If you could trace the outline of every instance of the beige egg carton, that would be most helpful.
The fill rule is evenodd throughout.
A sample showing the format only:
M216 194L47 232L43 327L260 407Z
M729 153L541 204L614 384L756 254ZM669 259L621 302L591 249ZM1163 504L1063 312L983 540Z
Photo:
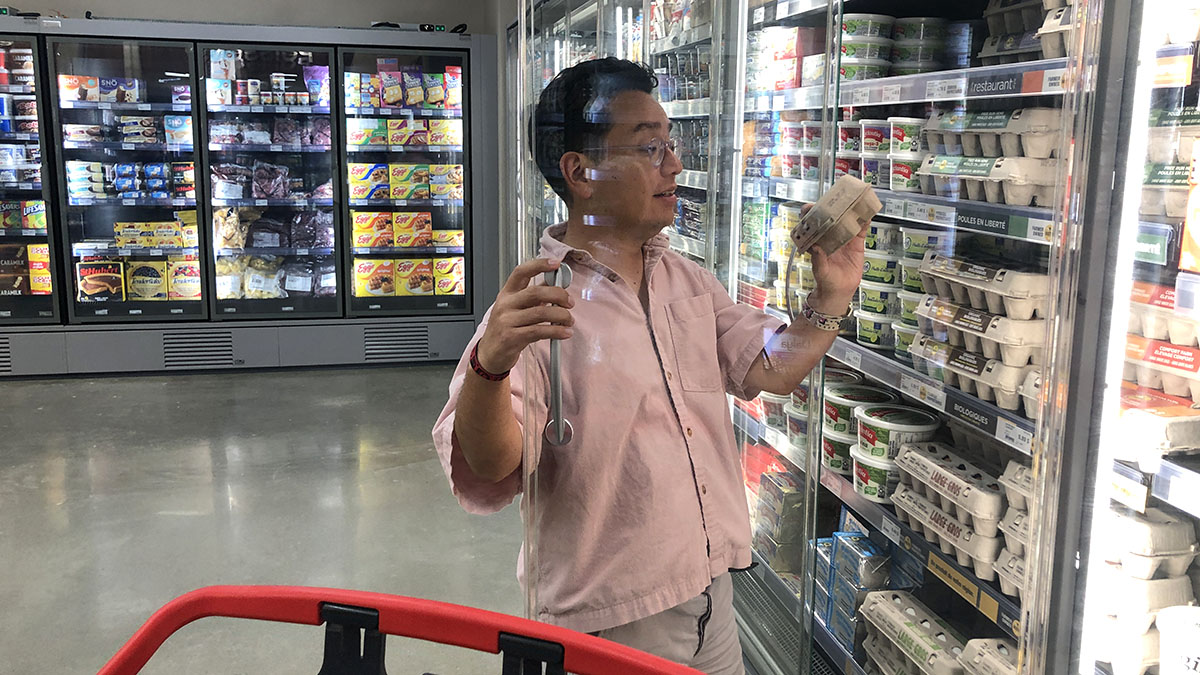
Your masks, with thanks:
M1042 24L1042 20L1046 12L1041 0L990 0L982 15L987 21L989 35L999 35L1033 30Z
M1123 369L1123 379L1136 382L1139 386L1160 390L1171 396L1191 398L1194 403L1200 401L1200 348L1188 345L1179 345L1127 334L1126 343L1125 365Z
M922 334L937 337L942 332L951 346L960 347L977 354L981 353L988 359L1001 359L1006 366L1020 368L1030 364L1041 366L1044 354L1045 320L1039 319L1022 321L984 312L943 300L933 295L927 295L917 306L918 321Z
M1021 407L1019 388L1028 372L1037 370L1035 366L1017 368L1004 365L1002 361L985 357L934 339L930 336L918 333L909 348L915 369L985 401L994 402L1002 409L1015 411Z
M1153 164L1169 164L1177 162L1184 164L1190 164L1193 154L1195 141L1200 137L1200 110L1194 107L1186 107L1181 109L1156 109L1151 111L1148 133L1147 158Z
M1018 671L1018 649L1015 643L1007 639L990 639L976 638L968 641L958 659L965 672L971 675L1016 675Z
M1033 469L1015 460L1011 460L1008 464L1003 474L998 478L998 482L1004 486L1006 498L1011 507L1021 510L1027 511L1033 495L1034 480Z
M1097 661L1110 664L1113 675L1146 675L1152 668L1156 671L1159 663L1160 645L1160 633L1155 627L1142 634L1131 633L1122 630L1116 617L1106 616L1100 620L1097 627L1101 634L1096 641L1098 650Z
M882 203L871 187L853 176L846 174L839 178L801 219L790 235L796 252L806 252L814 245L818 245L827 253L831 254L853 239L862 229L882 208Z
M991 580L995 578L994 565L1003 543L999 537L984 537L968 526L960 523L956 517L939 508L911 487L900 485L892 495L892 501L900 521L907 524L918 534L922 534L929 543L937 545L943 554L954 555L959 565L973 570L978 579Z
M1042 374L1040 370L1030 369L1027 373L1019 388L1019 392L1022 400L1026 417L1036 422L1040 417L1040 393L1042 382Z
M976 459L976 465L983 465L988 472L998 476L1009 457L1011 450L1001 442L977 432L970 431L971 427L965 424L957 422L952 419L945 425L952 435L954 447L962 454L967 454Z
M1004 534L1005 547L1016 555L1023 556L1030 540L1030 520L1027 511L1010 507L999 524L999 530Z
M1157 579L1141 579L1133 577L1118 564L1107 563L1094 567L1092 573L1102 575L1098 581L1107 592L1101 597L1105 614L1115 617L1120 630L1130 634L1141 635L1150 631L1159 610L1176 605L1195 605L1195 598L1190 579L1186 576Z
M1043 58L1043 51L1036 27L1019 33L1009 33L1001 35L992 35L987 38L977 56L984 66L997 65L1033 61Z
M918 171L922 193L953 199L960 199L965 191L966 199L991 203L1002 203L1019 206L1049 206L1053 199L1058 170L1058 160L1017 157L984 158L942 155L928 155Z
M962 458L950 447L938 442L903 444L895 460L900 472L901 484L923 491L927 499L936 501L941 508L982 536L995 537L1004 507L1003 488L994 477Z
M981 310L1019 320L1028 320L1036 317L1045 318L1049 289L1049 276L1045 274L1020 271L1015 269L986 265L939 254L929 250L921 263L920 272L925 292L937 294L940 298Z
M863 651L869 662L881 675L910 675L910 664L903 652L899 647L880 634L876 633L865 640L863 646Z
M1011 597L1021 598L1025 591L1026 580L1024 558L1007 549L1003 549L999 554L995 563L995 573L999 580L1002 593Z
M1142 196L1139 211L1140 215L1155 216L1165 216L1173 218L1181 218L1186 216L1189 191L1188 176L1189 165L1181 162L1166 164L1149 164L1146 168L1143 181Z
M955 138L956 132L952 129L941 129L944 145L949 148L960 143L965 156L975 158L1027 158L1046 159L1056 154L1062 135L1062 111L1054 108L1039 107L1018 109L1010 111L984 111L967 113L961 125L961 139ZM945 126L949 123L940 122L938 126ZM978 200L983 197L971 197Z
M1045 58L1061 58L1067 55L1069 43L1068 39L1074 26L1074 12L1072 6L1064 6L1048 12L1037 33L1041 41L1042 51Z
M1126 574L1138 579L1150 579L1156 576L1175 577L1184 576L1198 552L1195 529L1192 521L1154 507L1147 508L1144 514L1120 506L1111 510L1114 519L1111 532L1112 549L1107 557L1110 561L1119 563Z
M1120 424L1114 426L1115 437L1110 440L1116 450L1114 458L1137 463L1142 471L1153 473L1159 471L1163 455L1195 453L1200 447L1200 409L1196 408L1190 398L1179 397L1137 386L1131 382L1121 382ZM1127 370L1136 371L1136 364L1126 362ZM1125 379L1132 380L1135 376L1127 371Z
M964 647L964 639L951 627L908 592L890 590L874 592L868 595L860 611L865 621L867 632L866 640L875 640L876 653L889 655L892 661L905 663L904 673L927 675L960 675L964 672L957 659Z

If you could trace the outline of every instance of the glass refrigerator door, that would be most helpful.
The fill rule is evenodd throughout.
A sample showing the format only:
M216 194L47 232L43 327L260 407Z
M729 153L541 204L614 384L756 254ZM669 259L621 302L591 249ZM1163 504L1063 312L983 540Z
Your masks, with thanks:
M215 286L215 319L340 316L335 204L338 187L334 179L336 158L331 108L332 49L205 44L200 47L200 58L205 78L205 109L203 133L211 208L206 223L211 223Z
M34 42L27 38L0 35L0 61L0 122L0 222L0 325L57 322L59 313L53 271L58 258L53 246L46 196L50 180L43 181L44 161L41 120L43 115L36 90L41 64Z
M342 50L341 54L346 143L347 236L351 239L347 281L352 316L456 313L469 311L469 299L470 205L465 199L469 177L465 113L471 104L465 97L468 64L462 52L419 52L408 50Z
M60 156L59 166L60 212L64 227L66 278L71 280L69 315L74 322L196 319L206 316L199 231L197 225L192 97L194 52L189 44L150 41L50 38L49 45L55 88L51 100Z

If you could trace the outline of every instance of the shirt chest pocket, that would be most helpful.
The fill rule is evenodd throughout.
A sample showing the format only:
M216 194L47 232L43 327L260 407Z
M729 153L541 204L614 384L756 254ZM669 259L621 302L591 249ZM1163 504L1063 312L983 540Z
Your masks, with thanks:
M722 389L722 376L717 354L717 330L711 295L706 294L672 302L665 305L678 377L685 391L705 392L718 391Z

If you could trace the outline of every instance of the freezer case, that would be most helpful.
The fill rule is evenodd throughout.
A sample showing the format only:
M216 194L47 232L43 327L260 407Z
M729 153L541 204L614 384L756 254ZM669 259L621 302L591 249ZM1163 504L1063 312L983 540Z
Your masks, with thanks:
M52 218L47 197L51 181L43 179L46 157L42 140L45 129L41 123L44 113L38 89L42 65L36 41L28 37L0 36L0 150L0 325L59 322L59 303L56 294L62 291L55 284L58 253L53 246Z
M193 47L188 43L135 40L52 38L47 39L50 62L54 135L58 146L58 204L64 231L64 279L70 280L68 315L73 322L197 319L207 317L200 233L197 220L195 131L192 98L195 88Z
M337 245L339 186L335 185L337 158L332 110L333 50L326 47L202 44L198 50L205 78L203 128L210 211L205 221L211 224L214 288L214 315L216 319L263 318L309 318L342 315L338 278L342 255Z
M470 188L469 139L465 134L469 104L465 97L468 65L465 53L382 49L341 49L342 109L345 124L344 235L348 242L345 279L351 316L386 316L427 314L460 314L470 312L471 205L465 197Z

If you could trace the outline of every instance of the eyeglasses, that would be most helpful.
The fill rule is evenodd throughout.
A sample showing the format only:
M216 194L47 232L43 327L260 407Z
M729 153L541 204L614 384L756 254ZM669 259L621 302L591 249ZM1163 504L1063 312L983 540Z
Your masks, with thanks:
M653 166L657 168L661 166L665 158L667 149L676 154L677 144L676 139L669 139L665 141L658 138L654 138L650 142L641 145L619 146L597 147L585 148L588 150L640 150L646 153L647 157Z

